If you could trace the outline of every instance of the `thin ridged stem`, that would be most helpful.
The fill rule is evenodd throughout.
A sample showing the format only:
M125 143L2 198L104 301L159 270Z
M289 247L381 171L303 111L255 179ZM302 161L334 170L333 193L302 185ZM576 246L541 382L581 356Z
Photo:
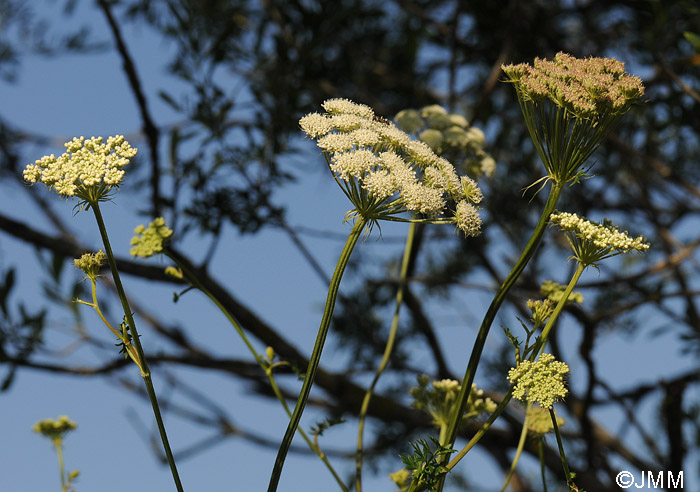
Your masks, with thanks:
M508 276L500 287L491 303L483 320L472 350L464 378L461 383L461 389L456 401L457 407L450 420L446 436L445 445L452 448L456 438L458 424L465 407L487 337L496 315L510 290L524 269L540 243L547 226L550 214L554 211L564 183L553 181L549 196L541 216L524 250ZM444 484L444 477L438 484L438 492L442 491Z
M544 440L541 436L538 441L538 454L540 465L540 471L542 482L543 492L547 492L546 477L546 471L544 459Z
M517 466L518 462L523 450L527 435L528 431L528 421L530 417L529 413L526 413L525 419L524 419L521 433L515 456L514 457L510 468L500 492L505 492L506 488L510 482ZM530 404L527 405L527 411L533 406Z
M62 438L53 438L53 443L56 449L59 466L60 479L62 492L66 492L68 487L67 486L65 474L64 462L62 448Z
M578 490L573 487L574 483L573 485L571 474L565 454L564 448L556 418L553 408L550 408L549 410L554 432L555 432L559 452L561 459L563 469L566 476L567 485L569 485L570 490Z
M182 271L184 275L191 284L211 300L224 315L242 339L248 349L265 373L272 389L278 400L290 419L292 414L282 393L277 385L272 372L272 367L267 365L252 344L238 322L235 318L208 289L206 289L193 273L180 261L176 255L166 249L165 253ZM300 427L298 431L309 447L321 460L326 466L340 487L343 492L348 492L348 489L327 458L320 449L308 436Z
M390 331L383 356L372 381L365 394L363 400L359 415L357 444L356 455L356 484L355 488L356 492L362 492L363 439L364 427L366 416L374 389L378 381L388 364L393 349L398 327L399 314L403 301L404 292L407 282L408 271L414 240L416 227L416 223L411 223L406 240L400 274L400 278L396 298L394 314Z
M125 317L132 335L132 340L138 356L141 373L154 414L166 457L178 492L184 492L169 443L167 435L149 370L130 307L121 281L98 202L90 204L96 219L105 250L115 286L121 302Z
M332 317L341 279L353 250L363 231L367 222L362 216L358 216L342 251L331 280L323 315L312 354L310 358L302 388L293 413L282 441L275 461L268 488L268 492L275 492L278 486L285 459L305 407L313 384Z
M529 361L534 361L546 343L549 335L554 325L582 274L586 267L581 262L577 263L577 268L573 276L548 321L542 331L537 344L529 357Z

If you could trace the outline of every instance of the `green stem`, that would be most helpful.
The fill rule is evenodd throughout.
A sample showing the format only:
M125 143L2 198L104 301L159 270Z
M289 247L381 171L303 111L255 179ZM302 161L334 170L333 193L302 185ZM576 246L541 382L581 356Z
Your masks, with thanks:
M538 341L529 357L529 361L534 361L542 348L543 348L554 325L564 307L568 300L570 295L577 283L586 267L586 266L579 262L577 264L577 268L562 296L549 319L547 323L543 329Z
M483 320L473 347L457 400L457 409L452 416L449 425L445 443L447 447L452 447L456 438L458 424L465 407L488 334L496 315L510 290L522 272L537 248L543 236L551 214L555 209L564 184L552 180L552 187L547 201L541 216L525 248L510 273L497 292ZM444 478L439 482L437 490L441 492L444 486Z
M510 468L500 492L505 492L506 488L510 482L517 466L518 462L523 450L527 435L528 429L528 423L529 415L530 414L526 413L518 445L516 451L515 455ZM533 405L529 404L526 406L528 411Z
M62 492L67 492L67 486L65 478L64 463L62 449L62 438L54 438L53 442L56 449L59 466L60 480L61 484Z
M543 492L547 492L546 477L546 471L544 459L544 438L539 436L538 445L538 453L540 464L540 470L542 481Z
M310 358L302 388L293 413L282 441L275 461L268 488L268 492L276 492L286 456L299 423L313 384L330 324L341 279L355 245L359 239L367 222L362 216L358 216L340 256L331 280L323 315L312 354Z
M319 458L326 466L336 481L343 492L349 492L348 487L344 484L342 479L335 470L325 455L321 450L318 444L311 440L303 429L299 428L297 430L309 447ZM289 418L291 418L292 414L281 392L274 379L271 369L266 371L267 376L273 391L282 405Z
M132 339L140 362L139 366L156 421L168 463L178 492L184 492L169 443L150 373L133 317L120 277L116 264L98 202L90 203L95 216L103 243L115 286L117 290L128 325L132 335Z
M513 389L512 386L505 395L497 407L480 429L476 432L472 438L454 457L446 466L448 472L454 468L457 464L479 441L491 426L503 412L512 398L512 393ZM421 492L425 490L425 485L412 482L408 492Z
M277 385L272 372L272 367L267 367L262 358L258 353L235 318L208 289L206 289L193 273L178 259L176 255L166 249L165 253L182 271L187 280L192 284L192 287L197 289L210 299L220 310L235 329L252 355L264 371L274 393L289 417L293 416L282 393ZM348 489L327 458L317 445L313 443L306 433L302 429L298 429L298 431L309 447L321 460L326 466L340 487L343 492L348 492Z
M388 364L394 345L398 326L399 314L403 299L414 240L416 227L416 223L411 223L406 240L400 274L399 284L396 296L395 309L390 331L383 356L372 381L365 394L359 414L356 459L356 492L362 492L363 441L364 426L368 409L374 389L378 381Z
M561 457L562 465L566 478L567 484L570 490L575 490L572 486L573 484L571 474L565 454L560 432L558 426L553 408L550 408L549 411L557 441L560 457Z
M166 248L164 252L182 271L185 278L189 281L192 286L200 291L212 301L227 319L237 332L250 352L263 369L266 369L262 364L262 359L253 346L235 318L233 316L209 290L205 288L203 284L198 279L177 256Z
M512 385L508 392L506 393L496 409L489 418L475 434L470 440L455 456L446 467L450 470L466 455L469 450L473 448L502 413L504 411L512 397Z
M560 300L554 310L543 330L542 334L538 341L532 349L532 352L528 358L533 361L546 342L547 338L569 297L585 268L580 263ZM512 385L501 402L489 418L471 439L468 444L457 453L446 467L451 470L481 438L505 409L512 396L513 387Z

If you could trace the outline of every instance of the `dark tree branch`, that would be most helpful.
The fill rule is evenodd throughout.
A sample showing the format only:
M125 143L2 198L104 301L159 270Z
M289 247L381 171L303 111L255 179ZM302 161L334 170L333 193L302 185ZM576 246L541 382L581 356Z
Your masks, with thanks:
M118 52L122 58L123 68L136 101L143 123L142 129L148 143L151 165L151 174L150 178L151 190L151 213L153 217L161 216L160 179L160 169L159 144L160 132L150 113L142 84L139 78L134 61L128 50L119 26L111 11L110 5L107 0L96 0L103 12L112 32Z

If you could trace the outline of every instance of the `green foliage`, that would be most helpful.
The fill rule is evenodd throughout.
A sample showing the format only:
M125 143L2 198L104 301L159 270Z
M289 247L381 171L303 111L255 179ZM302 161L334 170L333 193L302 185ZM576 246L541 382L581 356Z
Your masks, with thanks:
M457 450L442 446L437 439L431 437L432 445L426 441L421 439L410 445L413 447L413 455L401 455L400 457L406 469L412 472L412 482L426 487L430 489L435 486L440 478L449 471L440 460L444 457Z

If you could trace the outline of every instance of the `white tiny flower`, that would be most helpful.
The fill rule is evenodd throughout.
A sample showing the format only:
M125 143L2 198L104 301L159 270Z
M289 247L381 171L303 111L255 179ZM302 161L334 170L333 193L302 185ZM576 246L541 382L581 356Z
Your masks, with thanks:
M481 227L481 220L475 207L467 202L465 199L457 204L455 214L457 228L461 230L466 236L475 236L479 234Z
M327 100L321 105L329 114L353 114L368 119L372 119L374 115L373 110L368 106L355 103L347 99L339 98Z
M136 155L137 149L131 147L121 135L109 138L104 144L102 137L93 137L87 140L83 137L73 139L65 144L67 151L58 157L52 154L44 157L27 166L24 172L25 179L31 183L42 182L60 194L66 196L77 196L88 203L95 203L106 198L111 188L120 184L124 175L122 168L128 164L130 159Z
M440 217L446 212L448 203L458 203L462 201L477 203L481 198L481 192L471 179L460 179L451 163L442 157L438 157L426 143L414 140L392 123L376 118L371 108L345 99L334 99L325 102L323 106L327 113L323 115L313 113L302 118L299 124L307 135L316 139L318 146L327 153L331 170L342 185L355 207L347 217L360 215L372 221L389 218L396 220L393 216L407 212L415 212L424 216L431 221L459 223L459 217ZM461 229L471 234L478 232L480 224L476 208L467 209L464 204L457 207L462 212ZM430 113L450 121L444 110L436 109ZM463 123L455 119L447 126Z
M311 138L317 138L327 134L334 128L330 118L317 113L312 113L305 116L300 119L300 125L303 131Z

